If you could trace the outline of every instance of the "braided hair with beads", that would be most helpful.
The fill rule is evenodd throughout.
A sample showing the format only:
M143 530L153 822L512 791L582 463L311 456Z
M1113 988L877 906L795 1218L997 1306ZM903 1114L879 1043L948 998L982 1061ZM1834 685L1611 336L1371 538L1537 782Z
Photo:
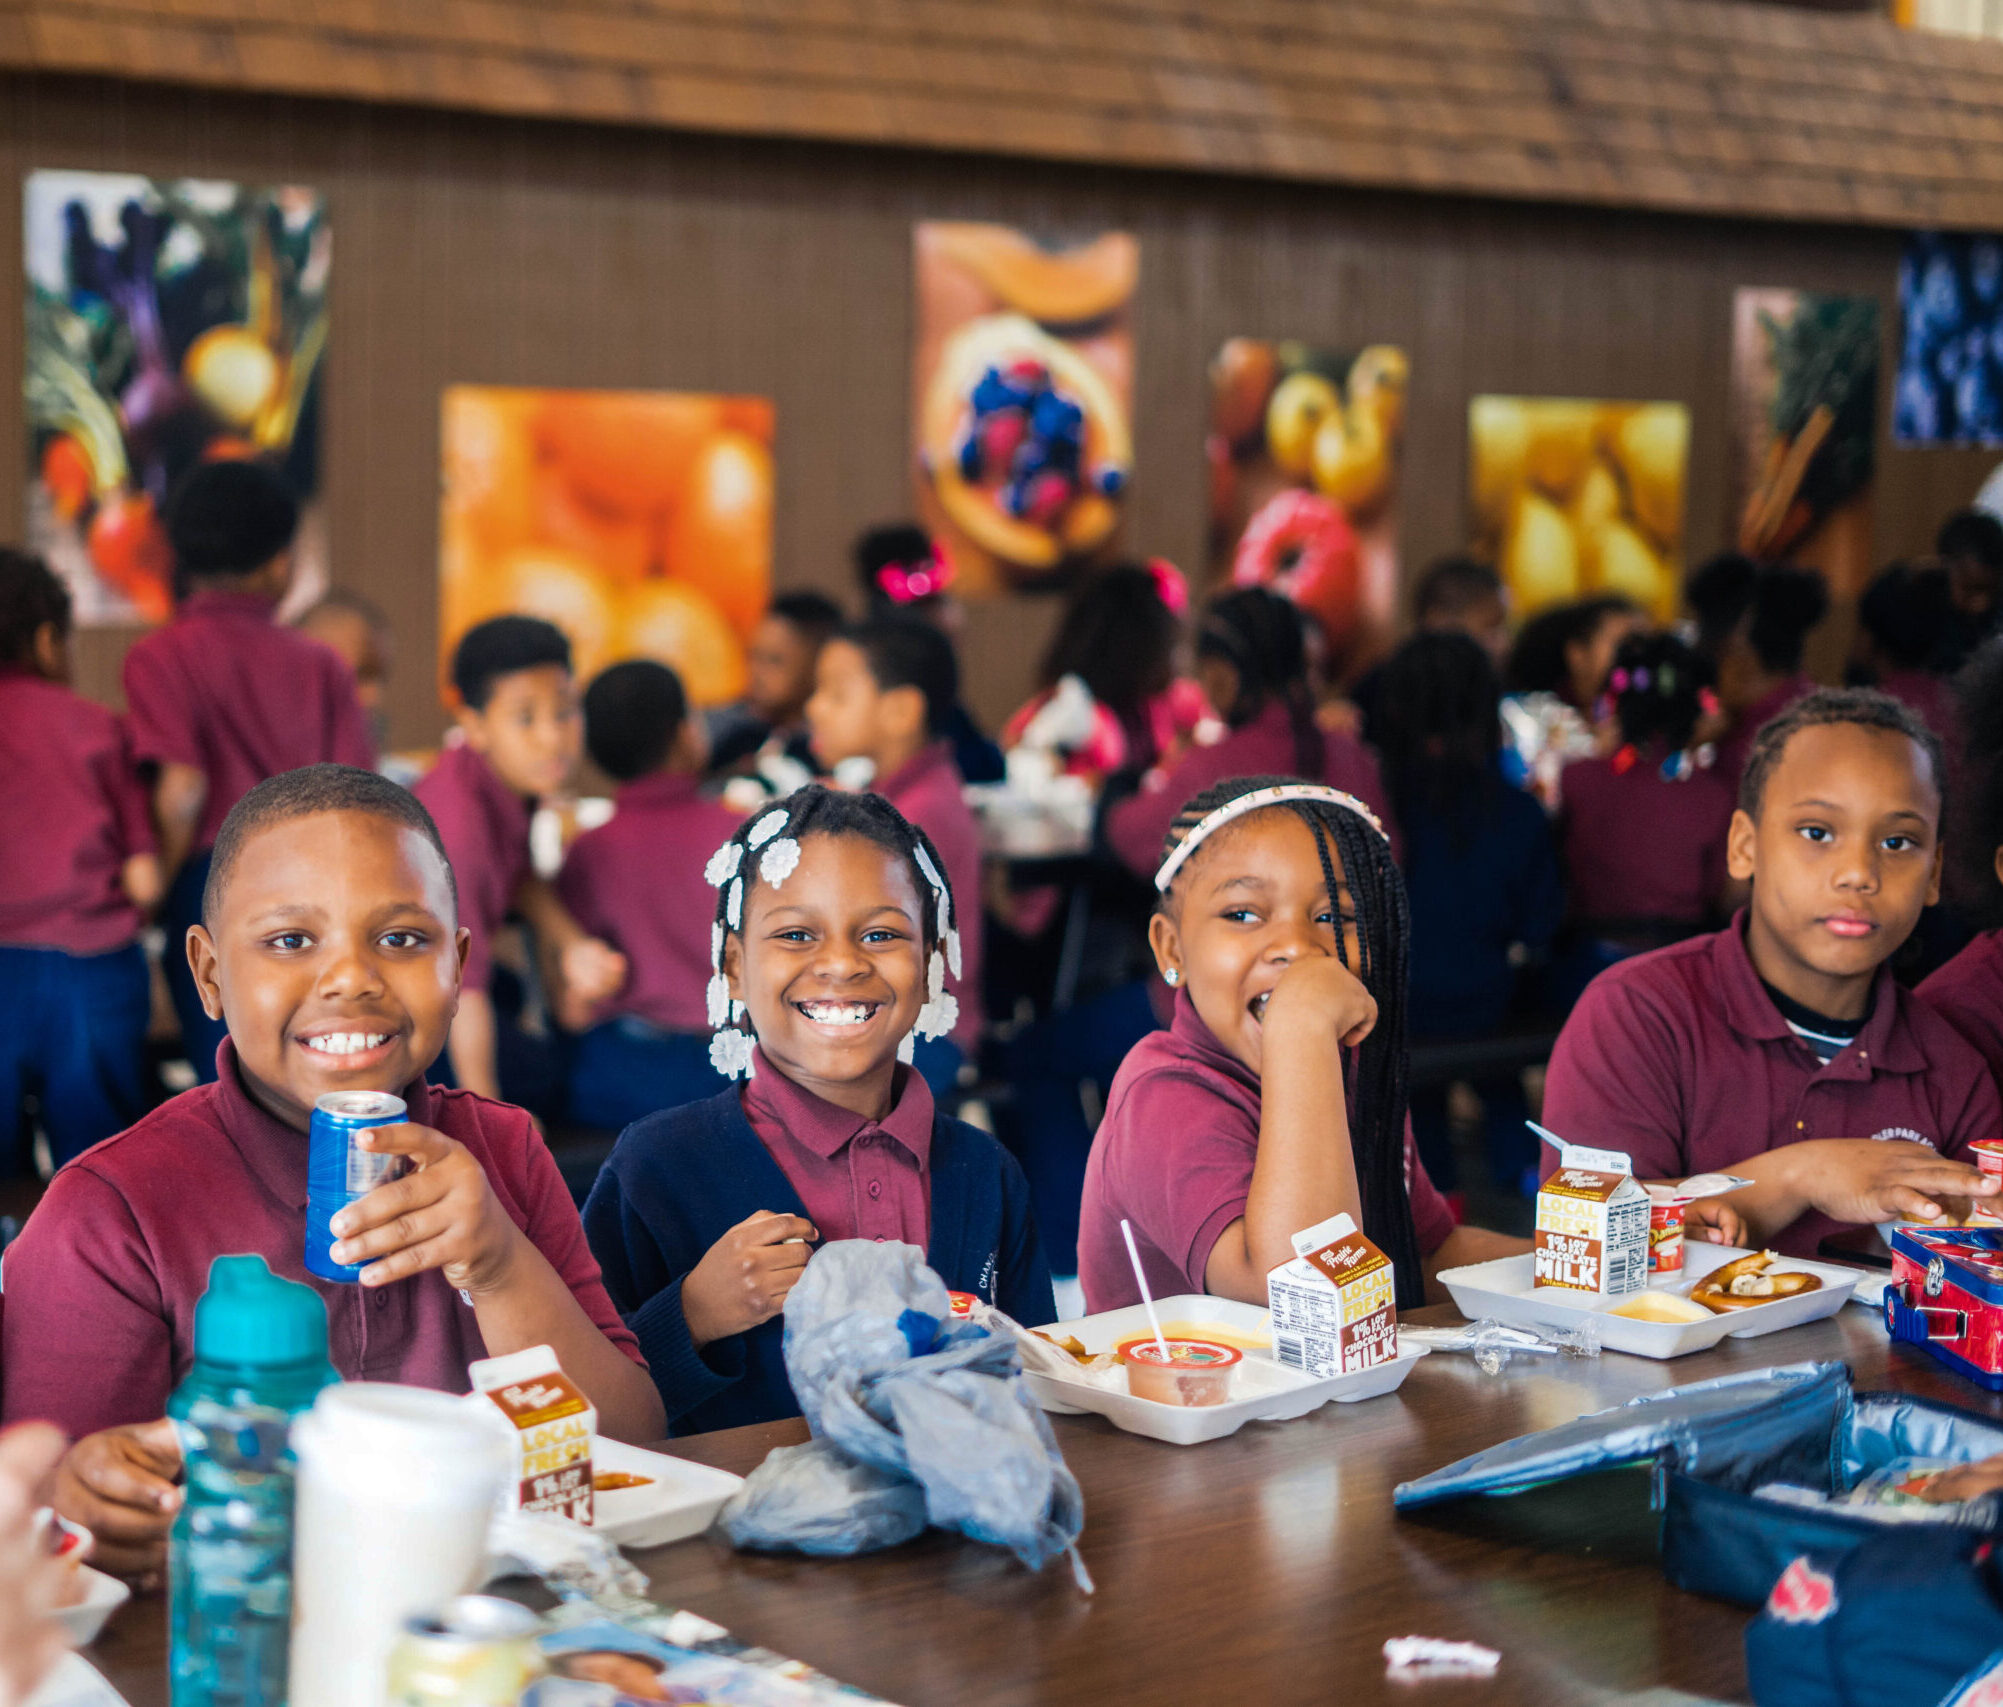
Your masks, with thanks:
M913 1037L944 1035L957 1024L957 1001L944 987L946 974L961 975L961 948L951 889L941 857L928 836L881 794L844 792L813 782L749 817L710 858L703 875L719 891L712 931L712 972L708 992L708 1017L715 1031L710 1048L711 1062L725 1077L749 1076L754 1038L744 1003L731 1000L722 968L723 947L728 935L741 933L750 889L760 881L778 888L799 862L799 841L810 835L851 836L871 843L904 861L911 870L921 907L920 931L928 965L928 998L913 1033L900 1044L899 1059L910 1062Z
M1345 1075L1352 1147L1361 1194L1364 1234L1391 1258L1396 1275L1398 1308L1416 1308L1424 1303L1423 1272L1405 1176L1407 1088L1406 1005L1409 914L1405 888L1384 834L1363 808L1326 798L1286 799L1257 811L1290 811L1313 835L1331 901L1346 887L1355 912L1357 963L1352 965L1347 931L1336 934L1336 952L1343 965L1364 984L1379 1006L1376 1026L1350 1057ZM1209 815L1262 790L1305 786L1298 777L1256 776L1227 779L1188 801L1164 837L1163 858L1171 857ZM1158 904L1169 906L1173 883Z

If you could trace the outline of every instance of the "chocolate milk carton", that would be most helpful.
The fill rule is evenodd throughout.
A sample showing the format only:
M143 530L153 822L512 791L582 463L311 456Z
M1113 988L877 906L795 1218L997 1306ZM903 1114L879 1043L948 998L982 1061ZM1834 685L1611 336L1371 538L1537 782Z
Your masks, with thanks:
M1292 1236L1296 1258L1268 1273L1275 1362L1319 1378L1366 1369L1397 1356L1394 1271L1388 1257L1358 1231L1352 1219L1345 1213Z
M564 1516L589 1527L593 1520L592 1448L597 1412L583 1393L562 1371L552 1348L538 1345L510 1355L472 1363L469 1370L473 1390L489 1399L516 1429L520 1453L515 1502L520 1510Z
M1628 1155L1567 1144L1561 1146L1561 1165L1541 1186L1536 1201L1533 1284L1619 1298L1643 1291L1648 1282L1650 1206L1648 1194L1634 1179Z

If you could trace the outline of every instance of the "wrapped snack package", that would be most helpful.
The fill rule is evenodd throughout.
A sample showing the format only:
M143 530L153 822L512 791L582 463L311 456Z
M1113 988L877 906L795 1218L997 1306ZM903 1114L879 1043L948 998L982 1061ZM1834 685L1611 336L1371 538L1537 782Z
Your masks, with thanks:
M1074 1548L1083 1523L1082 1497L1040 1409L1022 1383L1015 1325L989 1310L982 1320L956 1320L948 1291L912 1245L857 1240L831 1242L815 1255L785 1305L785 1359L794 1390L815 1440L771 1453L721 1512L718 1522L734 1544L747 1548L849 1554L896 1545L929 1523L1009 1548L1033 1569L1068 1551L1082 1584L1087 1583Z

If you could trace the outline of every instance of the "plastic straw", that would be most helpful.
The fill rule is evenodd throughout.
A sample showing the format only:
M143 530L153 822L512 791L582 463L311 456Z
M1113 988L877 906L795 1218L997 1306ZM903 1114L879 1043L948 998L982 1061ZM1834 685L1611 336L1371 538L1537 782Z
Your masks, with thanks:
M1533 1121L1526 1120L1525 1124L1545 1142L1562 1152L1568 1142L1553 1132Z
M1142 1267L1130 1221L1123 1218L1121 1224L1124 1238L1146 1311L1163 1364L1168 1365L1172 1360Z

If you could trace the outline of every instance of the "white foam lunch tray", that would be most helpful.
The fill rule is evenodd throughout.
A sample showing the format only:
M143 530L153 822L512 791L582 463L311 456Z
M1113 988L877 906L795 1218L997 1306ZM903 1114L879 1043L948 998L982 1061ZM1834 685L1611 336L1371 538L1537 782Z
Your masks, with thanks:
M1036 1371L1025 1372L1031 1391L1045 1411L1060 1414L1096 1413L1128 1432L1183 1446L1228 1436L1251 1421L1282 1421L1305 1415L1330 1402L1353 1403L1396 1390L1427 1347L1402 1341L1398 1356L1363 1371L1317 1379L1275 1363L1270 1350L1246 1350L1233 1376L1234 1397L1223 1404L1199 1408L1170 1405ZM1248 1337L1270 1336L1268 1312L1257 1306L1205 1295L1179 1295L1156 1301L1156 1310L1163 1323L1210 1323ZM1043 1331L1055 1338L1073 1337L1092 1353L1109 1352L1121 1341L1151 1332L1144 1306L1135 1306L1047 1326Z
M1774 1272L1807 1272L1824 1281L1819 1289L1691 1323L1652 1323L1609 1314L1614 1305L1628 1300L1610 1300L1561 1288L1534 1286L1534 1256L1526 1253L1439 1273L1460 1312L1471 1321L1490 1319L1529 1329L1575 1329L1585 1317L1596 1317L1600 1347L1656 1359L1672 1359L1714 1346L1727 1337L1751 1338L1837 1315L1863 1276L1854 1268L1786 1257L1778 1258ZM1684 1296L1711 1271L1750 1253L1739 1248L1686 1241L1682 1274L1652 1289Z
M639 1549L658 1547L700 1534L708 1528L721 1507L742 1484L743 1478L719 1469L598 1436L593 1441L593 1473L620 1472L651 1478L646 1486L595 1493L593 1528L623 1547Z
M84 1647L95 1641L113 1613L130 1599L131 1591L125 1583L86 1564L78 1564L77 1569L79 1582L84 1591L82 1598L73 1604L56 1609L53 1615L61 1625L71 1646Z

